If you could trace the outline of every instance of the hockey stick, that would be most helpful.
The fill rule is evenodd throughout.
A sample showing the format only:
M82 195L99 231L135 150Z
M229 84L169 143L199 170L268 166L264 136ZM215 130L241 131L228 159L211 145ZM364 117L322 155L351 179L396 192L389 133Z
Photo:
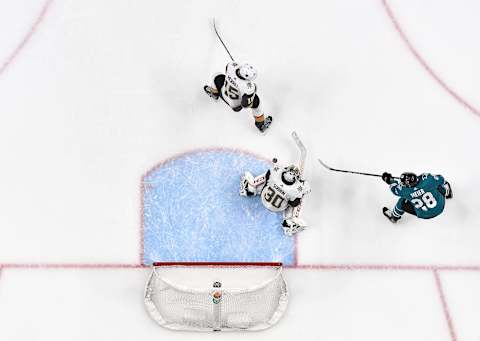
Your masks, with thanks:
M305 165L307 151L303 143L298 136L298 135L294 130L291 135L298 148L300 152L300 157L299 164L298 166L301 174L303 174ZM300 216L300 212L302 207L301 203L293 209L293 216L297 218Z
M303 173L305 164L306 156L307 151L304 145L300 139L295 131L293 131L291 135L300 151L300 155L299 168L301 173Z
M382 177L382 175L369 173L353 171L337 169L331 167L324 163L322 160L318 159L319 163L324 167L332 171L334 171L346 173L362 175L377 177ZM394 179L400 179L397 177L391 177Z
M226 46L219 34L217 29L216 24L215 18L213 18L213 26L216 34L221 43L230 57L233 62L234 60L234 59Z

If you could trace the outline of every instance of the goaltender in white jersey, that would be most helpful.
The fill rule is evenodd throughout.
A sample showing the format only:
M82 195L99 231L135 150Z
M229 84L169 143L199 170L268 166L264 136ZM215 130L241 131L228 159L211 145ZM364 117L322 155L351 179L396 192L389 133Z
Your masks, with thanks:
M205 85L204 90L208 95L216 100L220 98L236 112L240 111L245 108L250 108L255 119L255 125L262 133L268 128L272 121L272 116L265 116L260 107L260 100L256 92L257 87L254 81L257 75L257 71L249 64L245 64L241 65L234 61L227 64L225 74L217 74L213 80L213 86Z
M272 168L262 175L255 177L249 172L245 172L241 179L240 195L245 196L249 196L260 195L263 205L272 212L284 212L284 220L282 224L285 234L290 236L306 228L306 223L298 217L303 197L311 191L309 183L304 179L298 167L293 165L281 168L275 164Z

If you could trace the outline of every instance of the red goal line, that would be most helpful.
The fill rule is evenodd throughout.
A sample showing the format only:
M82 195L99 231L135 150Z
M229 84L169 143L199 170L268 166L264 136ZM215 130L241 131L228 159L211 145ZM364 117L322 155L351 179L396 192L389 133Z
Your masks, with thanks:
M480 265L437 265L405 264L320 264L308 264L286 265L282 266L286 269L327 270L350 271L445 271L480 271ZM150 268L151 265L135 263L58 263L0 263L0 269L127 269ZM209 266L207 265L232 266L281 266L283 263L273 262L179 262L155 262L152 266L186 265Z

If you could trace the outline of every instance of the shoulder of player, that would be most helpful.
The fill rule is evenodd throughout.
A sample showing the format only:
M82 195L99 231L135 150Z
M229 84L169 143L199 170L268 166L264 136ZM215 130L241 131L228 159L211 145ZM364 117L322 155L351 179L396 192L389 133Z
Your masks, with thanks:
M433 177L432 174L428 173L423 173L419 176L420 180L427 180Z
M267 177L268 181L276 182L281 181L281 172L280 168L276 165L275 165L267 171L268 176Z
M237 83L239 86L242 93L250 96L254 94L256 91L256 84L250 81L242 80L237 78Z
M240 66L237 62L233 61L231 62L229 62L226 66L226 72L233 71L231 70L235 70Z
M429 173L424 173L420 175L420 185L428 186L431 185L435 185L439 183L440 182L442 182L443 178L441 175L436 175Z
M290 186L286 187L286 192L288 192L289 196L295 198L301 198L305 195L311 192L310 184L307 181L303 180L302 181L298 181Z

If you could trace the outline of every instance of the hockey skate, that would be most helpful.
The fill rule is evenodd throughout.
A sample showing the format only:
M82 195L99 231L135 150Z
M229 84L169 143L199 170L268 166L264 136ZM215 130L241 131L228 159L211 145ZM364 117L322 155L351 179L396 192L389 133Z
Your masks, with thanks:
M446 199L450 199L453 198L453 193L451 188L451 184L450 186L449 182L445 182L444 187L446 191L445 197Z
M389 209L387 207L383 207L383 214L393 223L397 223L397 222L400 218L393 216L393 212Z
M255 122L255 125L261 133L263 133L268 129L271 124L273 120L271 116L267 116L263 122Z
M211 87L207 85L204 86L204 91L212 98L216 101L219 99L219 95L220 95L217 89Z

